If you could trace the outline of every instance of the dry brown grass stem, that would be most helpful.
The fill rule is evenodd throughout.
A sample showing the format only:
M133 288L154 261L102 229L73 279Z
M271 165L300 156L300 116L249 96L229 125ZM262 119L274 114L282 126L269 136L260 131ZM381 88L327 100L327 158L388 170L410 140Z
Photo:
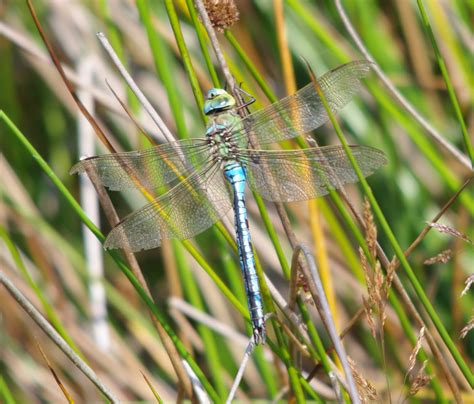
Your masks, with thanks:
M115 403L119 401L106 385L105 386L95 373L71 347L53 327L49 322L14 284L7 276L4 272L0 270L0 282L12 297L49 338L69 359L104 395L110 402Z
M463 165L467 170L471 171L472 168L469 160L466 155L461 152L444 138L425 118L418 113L418 112L396 88L382 70L368 51L347 15L342 5L341 0L335 0L336 8L348 32L365 58L374 63L374 70L387 89L401 106L425 129L427 134L435 141L438 143L441 148L447 152Z
M289 50L286 32L283 0L274 0L274 12L278 46L284 81L286 93L288 95L295 93L297 89L290 49Z
M446 203L442 207L439 211L428 224L427 224L416 238L405 251L405 256L409 256L417 247L431 229L430 223L432 224L437 222L447 211L458 198L460 194L464 191L471 181L472 177L468 177L456 193L452 195ZM399 265L399 260L395 258L392 261L397 269Z
M36 340L36 344L41 354L47 365L47 366L52 374L55 381L62 392L64 396L68 403L74 403L74 401L70 393L57 373L50 362L46 354L42 348L41 345L38 340Z
M237 85L234 77L231 73L219 44L212 22L209 16L207 11L203 0L194 0L194 3L199 16L205 28L212 46L218 62L223 74L232 94L240 104L242 102L242 98L240 93L236 89Z
M304 357L308 358L312 357L311 356L307 348L296 336L292 331L288 325L281 319L277 317L277 321L284 331L286 335L292 343L294 348L298 350ZM295 353L294 349L292 353Z
M365 309L366 308L362 307L353 315L351 319L347 322L345 327L339 335L339 338L342 340L350 331L363 315L365 313ZM310 381L319 371L322 367L322 363L317 363L306 378L307 381ZM332 346L325 350L328 355L333 353L335 351L333 346Z
M399 260L394 257L390 263L383 249L377 244L377 255L380 260L383 267L387 268L391 267L391 281L399 295L409 315L416 321L419 326L424 326L424 321L417 310L405 288L396 274L396 270L400 264ZM452 392L456 402L462 402L458 385L453 376L431 333L427 329L426 334L426 340ZM448 210L470 183L472 177L468 177L458 191L450 197L431 221L433 223L438 221ZM427 225L404 252L407 257L412 253L421 242L432 227ZM365 224L362 217L348 198L345 192L341 192L342 198L349 208L359 225L364 228ZM464 381L458 380L462 383Z
M346 353L342 343L337 333L329 307L325 293L315 261L309 249L304 244L300 244L295 247L292 259L291 274L293 283L296 284L297 272L301 270L305 277L312 296L319 314L337 353L346 377L347 391L353 403L359 403L355 382L348 362ZM299 265L303 258L307 265Z
M182 364L180 356L173 342L165 330L153 314L148 310L150 318L167 352L176 373L184 390L189 397L192 397L192 385ZM109 196L105 189L101 184L92 168L88 167L86 171L99 197L99 200L109 224L113 227L117 225L120 220ZM143 289L154 302L154 300L135 255L129 248L123 248L124 255L129 266L135 276Z
M116 152L103 130L78 97L73 86L69 81L50 42L43 29L30 0L27 3L35 24L47 48L51 58L63 81L79 109L92 126L97 136L110 152ZM167 351L177 375L189 397L193 397L193 392L191 383L187 374L183 367L180 357L171 339L156 318L150 313L151 318L160 337ZM110 200L102 186L96 186L96 181L91 177L93 183L99 195L100 202L102 203L108 219L112 225L117 224L119 220ZM150 292L135 257L131 251L124 250L125 255L134 274L150 298L151 296ZM88 174L95 175L89 171Z

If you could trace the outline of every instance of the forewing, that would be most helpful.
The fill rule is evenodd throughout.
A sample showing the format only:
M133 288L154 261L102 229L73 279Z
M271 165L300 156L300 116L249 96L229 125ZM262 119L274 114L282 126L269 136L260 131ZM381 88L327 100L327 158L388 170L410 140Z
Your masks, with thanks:
M285 202L308 200L327 194L330 189L337 189L349 183L357 182L358 178L342 146L327 146L325 147L286 151L258 150L248 150L245 159L248 171L249 186L266 200ZM368 176L387 162L384 153L377 149L363 146L349 146L364 176Z
M293 138L316 129L327 121L328 117L321 99L317 93L313 83L310 83L294 94L249 115L242 120L242 127L235 131L234 136L238 139L247 138L249 129L253 132L257 144L265 144L278 142ZM366 77L370 69L370 61L355 61L343 65L323 75L318 81L332 112L336 113L348 103L360 89L362 78Z
M159 145L142 151L133 151L121 153L114 153L91 157L82 160L73 166L70 173L83 173L91 170L104 186L112 190L119 190L135 188L140 184L147 188L156 188L172 182L180 176L203 164L209 156L207 142L203 139L191 139Z
M210 227L232 208L230 193L222 172L217 164L205 166L205 167L177 185L165 194L157 198L149 204L127 216L109 233L104 246L109 249L129 247L133 251L137 251L154 248L160 246L163 239L188 239L200 233Z

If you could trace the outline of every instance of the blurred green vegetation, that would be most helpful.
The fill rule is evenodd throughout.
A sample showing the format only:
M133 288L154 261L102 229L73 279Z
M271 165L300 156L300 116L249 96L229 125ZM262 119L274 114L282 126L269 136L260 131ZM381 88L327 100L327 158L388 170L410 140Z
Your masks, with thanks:
M181 398L182 385L146 311L146 299L134 290L113 259L104 254L106 309L101 327L97 325L97 301L90 298L88 269L102 254L98 248L91 264L85 255L83 222L67 199L14 134L5 116L18 128L77 200L80 194L78 178L69 175L70 167L79 159L78 110L49 59L24 1L6 1L0 4L0 134L0 228L6 231L0 242L0 268L48 318L62 335L70 338L92 368L121 400L150 400L155 398L140 372L144 373L164 402ZM459 154L455 155L434 140L409 112L401 107L374 72L365 82L365 89L338 116L348 143L374 146L384 151L390 163L367 180L398 244L405 250L469 177L474 125L472 63L472 2L348 1L342 3L362 42L391 82L416 110ZM92 95L96 119L119 150L143 149L149 144L135 128L105 84L107 78L143 126L159 142L165 141L121 79L98 43L94 33L104 31L131 74L177 138L203 136L202 94L224 80L202 25L188 12L192 1L35 0L38 17L63 65L76 74L73 83L83 94ZM403 398L442 401L468 396L474 352L473 332L460 339L460 331L472 321L473 291L460 296L467 278L473 275L474 257L473 241L474 191L469 184L438 220L448 228L431 229L406 259L454 345L440 337L403 267L396 269L406 294L392 288L384 330L374 341L365 315L352 325L343 341L360 374L374 386L381 402ZM158 311L177 336L180 355L189 352L216 396L225 399L241 359L250 329L237 255L228 236L214 228L183 244L174 241L160 248L136 255ZM347 61L362 58L332 1L249 1L238 1L239 21L217 36L233 75L257 100L252 109L268 105L273 97L285 97L291 77L284 72L285 55L289 54L297 89L310 81L302 56L319 75ZM4 289L0 289L0 402L58 401L63 397L36 346L37 340L68 390L77 401L97 400L101 394L47 338ZM327 257L328 294L335 295L334 317L341 332L360 308L367 293L358 250L364 247L363 230L339 204L337 195L316 201L324 236L324 252L317 252L314 218L306 202L285 206L298 240L314 248L320 265L322 255ZM324 386L301 382L321 359L314 338L320 338L327 349L331 346L314 306L307 302L303 316L310 335L306 340L293 330L310 352L290 358L288 330L269 322L270 345L257 350L236 397L244 399L271 399L291 386L298 400L297 385L304 390L305 400L315 396L323 400L335 399L326 370L320 369L315 376ZM292 250L274 205L263 208L250 197L251 229L260 265L285 300L290 285L283 272L290 266ZM421 324L414 314L422 318L443 358L437 357L425 341L416 368L426 359L431 380L413 397L408 395L414 381L405 375ZM139 193L109 194L120 217L145 203ZM379 244L390 261L394 255L394 247L376 214ZM319 145L339 143L331 123L314 133ZM364 191L358 184L347 189L352 204L362 215ZM448 250L449 260L428 265L425 261ZM206 322L184 309L184 301L206 316ZM284 26L274 18L283 3ZM102 214L100 227L106 234L111 227ZM430 26L421 18L420 2L425 7ZM97 140L94 155L107 151ZM467 372L452 357L457 354L467 366ZM430 37L431 28L439 51L438 57ZM287 47L279 41L278 34L286 34ZM225 335L211 326L224 326ZM10 245L20 253L15 260ZM451 97L446 82L454 88Z

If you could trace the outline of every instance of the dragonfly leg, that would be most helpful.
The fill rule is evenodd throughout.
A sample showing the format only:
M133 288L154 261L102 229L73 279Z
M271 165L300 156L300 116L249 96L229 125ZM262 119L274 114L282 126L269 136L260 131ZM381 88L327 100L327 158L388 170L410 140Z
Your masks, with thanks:
M238 106L236 109L238 110L243 109L254 103L256 100L256 98L254 97L249 93L242 89L241 84L235 89L237 90L241 93L249 98L249 99L245 101L243 105Z

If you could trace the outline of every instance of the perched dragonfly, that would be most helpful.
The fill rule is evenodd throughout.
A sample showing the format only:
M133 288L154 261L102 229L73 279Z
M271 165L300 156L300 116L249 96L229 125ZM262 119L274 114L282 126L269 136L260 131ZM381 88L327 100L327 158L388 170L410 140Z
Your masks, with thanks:
M150 189L168 187L167 191L142 208L125 217L109 234L105 243L105 248L128 248L134 251L159 247L163 239L189 239L209 228L233 208L234 212L236 237L253 330L255 344L265 343L264 313L248 224L245 196L246 183L267 201L289 202L313 199L349 183L357 182L358 178L342 146L314 147L296 150L262 150L262 146L294 138L318 128L329 119L312 82L294 94L243 118L239 117L235 99L223 89L214 88L208 91L203 110L209 118L205 137L182 140L153 147L145 150L103 155L83 159L71 169L71 173L82 173L92 169L102 184L112 190L136 188L138 184ZM332 111L337 112L349 102L361 87L360 79L366 76L371 68L368 61L356 61L341 66L323 75L318 81ZM350 146L364 176L368 176L386 162L384 153L371 147Z

